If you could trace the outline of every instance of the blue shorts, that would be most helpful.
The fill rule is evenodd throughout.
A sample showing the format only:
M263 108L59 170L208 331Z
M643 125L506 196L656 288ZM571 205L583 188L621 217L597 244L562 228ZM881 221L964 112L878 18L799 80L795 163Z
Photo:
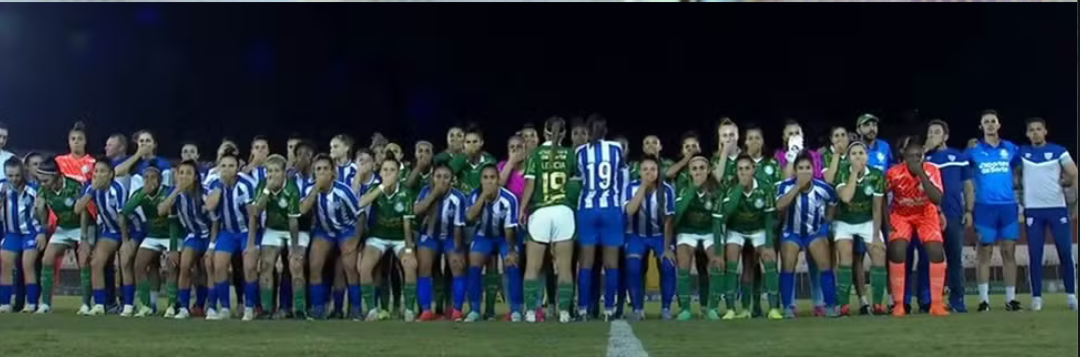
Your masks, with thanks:
M646 237L628 234L627 237L626 250L625 252L627 256L634 255L638 255L644 258L648 251L652 251L655 256L660 257L667 251L671 250L671 247L664 247L664 237Z
M781 238L781 242L791 242L797 244L802 249L808 249L812 242L818 239L823 239L827 238L830 230L829 224L823 224L816 234L804 235L788 232L783 232Z
M218 233L217 240L215 244L215 253L221 253L236 254L242 252L246 246L247 243L248 233L244 232L240 233L240 232L235 233L222 231Z
M578 244L589 246L601 245L605 247L622 247L625 243L625 227L623 223L624 217L621 207L611 207L607 208L580 209L577 213L576 231Z
M0 245L0 250L14 252L18 253L27 250L32 250L37 248L36 239L36 233L26 234L28 235L22 235L14 233L6 233L4 236Z
M475 236L470 243L470 253L479 254L488 256L497 251L501 257L505 258L508 253L508 245L505 238L501 237L490 237ZM519 252L523 251L523 240L516 240L517 245L516 250Z
M323 229L317 227L312 231L311 236L315 238L324 240L336 245L340 245L349 239L357 237L355 227L349 227L337 232L328 232Z
M448 237L446 238L434 238L427 235L421 235L418 245L419 248L424 248L432 251L436 253L445 253L450 252L459 253L459 251L455 245L453 239Z
M1019 237L1019 216L1017 204L976 204L975 209L973 213L975 230L979 237L980 243L985 245L994 244L1001 240L1006 240L1015 242Z
M205 253L208 249L210 241L209 237L196 236L190 233L184 240L182 246L183 250L189 248L198 253Z

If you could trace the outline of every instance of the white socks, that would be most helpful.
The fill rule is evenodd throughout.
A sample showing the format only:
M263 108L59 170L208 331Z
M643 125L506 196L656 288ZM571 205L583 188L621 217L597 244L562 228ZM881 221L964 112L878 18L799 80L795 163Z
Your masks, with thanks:
M1005 290L1005 297L1007 302L1017 301L1016 300L1016 287L1014 286L1012 287L1006 287Z
M987 283L980 283L979 285L978 283L978 288L981 301L982 302L990 303L989 302L989 284Z

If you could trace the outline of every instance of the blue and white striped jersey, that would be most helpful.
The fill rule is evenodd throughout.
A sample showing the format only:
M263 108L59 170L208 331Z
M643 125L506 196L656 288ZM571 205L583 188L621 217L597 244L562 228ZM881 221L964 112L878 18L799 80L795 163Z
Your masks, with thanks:
M628 171L622 169L627 166L623 161L621 144L614 141L601 140L597 142L590 142L576 149L576 155L578 174L582 179L582 193L579 200L579 209L592 209L620 207L622 199L621 192L625 187Z
M444 197L440 199L436 202L434 207L430 207L429 210L433 209L438 210L432 215L430 211L422 217L422 234L430 237L443 239L452 237L453 228L465 226L465 212L468 202L463 194L457 189L451 188ZM419 202L427 197L430 191L431 185L424 187L417 196L416 202Z
M644 237L662 237L664 234L664 228L665 218L669 216L674 216L675 212L675 202L677 198L673 186L664 182L665 201L662 218L657 197L658 190L648 193L635 214L631 214L627 213L626 226L626 233L637 236ZM641 184L640 180L635 180L629 184L623 195L623 208L628 204L641 188Z
M92 185L87 185L84 191L84 195L90 194L98 210L97 222L102 232L107 234L116 235L120 234L120 217L124 206L129 196L128 192L122 183L115 179L106 189L100 190L94 189ZM138 223L133 226L139 227Z
M350 186L354 177L357 173L358 169L354 162L350 162L345 165L340 165L336 167L337 173L336 180Z
M200 195L197 197L182 191L178 196L172 207L171 215L178 218L186 231L198 238L205 238L209 237L210 231L210 226L212 219L210 213L205 210L205 203L208 193L204 187Z
M328 192L318 194L316 200L314 228L318 230L336 236L355 226L357 218L361 212L358 198L347 184L340 182L334 182ZM313 185L306 187L304 194L305 198L314 189Z
M497 238L505 238L506 229L512 229L518 226L518 220L519 204L516 197L512 192L505 188L499 188L498 198L486 204L481 215L476 223L476 236L480 237ZM475 205L480 198L482 189L475 189L469 197L469 206Z
M41 231L41 226L35 211L35 202L37 194L37 186L29 183L24 185L23 189L19 190L6 179L0 179L0 186L5 191L4 202L3 231L6 233L17 233L21 235L30 235L35 234Z
M222 193L220 201L211 217L222 224L220 230L231 233L248 233L248 206L254 199L256 195L255 191L257 184L251 176L238 172L235 184L230 187L219 178L214 179L207 187L211 191L220 189Z
M784 213L786 217L781 232L806 236L817 235L826 221L825 215L827 206L836 204L838 198L834 189L823 180L813 179L810 189L798 195ZM796 188L796 179L793 178L780 182L776 197L779 198Z

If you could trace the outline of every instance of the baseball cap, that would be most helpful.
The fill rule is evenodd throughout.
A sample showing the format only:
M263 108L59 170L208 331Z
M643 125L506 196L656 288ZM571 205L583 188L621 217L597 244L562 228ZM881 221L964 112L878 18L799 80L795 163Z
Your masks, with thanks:
M881 122L879 118L871 114L866 113L868 114L863 114L858 117L857 121L856 126L860 126L871 121L877 122Z

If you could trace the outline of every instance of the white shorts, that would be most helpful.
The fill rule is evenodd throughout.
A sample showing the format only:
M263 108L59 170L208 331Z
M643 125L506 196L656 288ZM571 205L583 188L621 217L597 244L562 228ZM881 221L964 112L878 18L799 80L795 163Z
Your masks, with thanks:
M145 249L154 251L159 252L169 252L170 240L171 239L163 238L145 237L139 247L141 249Z
M366 245L380 251L384 254L389 251L393 251L396 255L400 256L405 248L406 243L405 240L390 240L374 237L369 237L366 241Z
M49 244L55 244L60 245L73 246L79 243L81 239L81 229L63 229L58 227L49 240Z
M742 247L748 242L755 248L763 247L766 243L766 232L763 230L747 234L732 230L728 230L725 244L736 245Z
M690 246L696 248L700 242L703 249L708 249L713 246L714 242L714 236L711 234L678 234L676 238L677 238L677 245L685 245Z
M833 223L834 231L834 241L852 240L856 237L860 237L864 243L869 244L873 243L873 221L870 221L859 224L850 224L843 222L837 221Z
M279 248L282 247L287 247L291 246L291 233L287 231L282 231L270 229L266 229L262 237L261 245ZM302 231L298 233L298 245L301 247L308 247L310 243L310 233Z
M540 208L533 213L528 219L527 229L532 240L539 243L552 243L568 241L573 239L576 229L575 219L573 210L566 206L559 205Z

